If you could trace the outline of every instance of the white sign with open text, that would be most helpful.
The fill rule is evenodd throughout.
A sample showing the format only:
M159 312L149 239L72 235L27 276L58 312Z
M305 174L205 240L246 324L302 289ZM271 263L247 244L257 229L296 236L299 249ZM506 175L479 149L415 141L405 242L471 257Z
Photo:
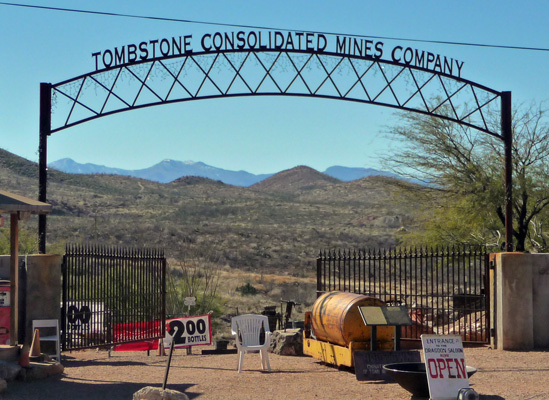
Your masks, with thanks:
M461 388L469 388L469 384L462 342L461 337L457 335L429 335L421 334L427 377L431 400L455 400Z

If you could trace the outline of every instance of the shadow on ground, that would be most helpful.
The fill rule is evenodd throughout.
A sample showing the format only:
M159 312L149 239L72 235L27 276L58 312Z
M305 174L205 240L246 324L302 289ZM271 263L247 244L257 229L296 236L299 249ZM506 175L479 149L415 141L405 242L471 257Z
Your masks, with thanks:
M71 381L65 377L59 376L30 382L18 381L10 382L6 391L0 395L0 399L5 400L49 400L68 399L91 400L131 399L134 393L147 386L162 387L158 382L138 383L116 382L102 383L99 381L80 379L76 381ZM186 384L168 384L167 388L173 390L183 392L191 399L199 398L200 394L192 393L192 385Z

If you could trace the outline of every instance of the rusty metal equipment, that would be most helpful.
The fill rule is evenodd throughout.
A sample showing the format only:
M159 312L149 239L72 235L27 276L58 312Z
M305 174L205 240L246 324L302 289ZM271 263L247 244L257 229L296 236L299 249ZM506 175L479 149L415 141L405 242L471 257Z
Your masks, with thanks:
M282 313L282 303L286 304L285 310L283 314L284 316L284 321L281 329L284 329L285 332L287 328L292 328L294 327L291 320L292 314L292 312L295 306L299 306L302 304L296 302L292 300L281 300L281 315Z
M354 367L353 352L358 351L364 351L371 350L371 338L372 330L370 326L366 326L359 311L359 306L385 306L384 302L376 298L348 292L329 292L319 297L313 305L312 311L307 313L305 317L304 344L304 354L312 356L324 362L338 366ZM388 351L393 350L394 344L394 326L379 326L377 330L376 345L377 350Z
M276 311L277 306L265 306L263 312L262 310L261 315L264 315L268 317L269 324L269 328L273 333L277 328L278 325L278 329L282 329L282 315Z

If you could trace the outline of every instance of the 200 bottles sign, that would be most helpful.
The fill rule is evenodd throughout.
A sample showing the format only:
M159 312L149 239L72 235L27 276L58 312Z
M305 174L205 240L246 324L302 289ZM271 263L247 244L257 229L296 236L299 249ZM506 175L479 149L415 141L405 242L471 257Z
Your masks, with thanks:
M173 339L174 342L174 347L179 348L200 345L210 345L212 341L210 318L209 314L206 315L185 317L166 320L167 331L164 340L164 347L169 348Z

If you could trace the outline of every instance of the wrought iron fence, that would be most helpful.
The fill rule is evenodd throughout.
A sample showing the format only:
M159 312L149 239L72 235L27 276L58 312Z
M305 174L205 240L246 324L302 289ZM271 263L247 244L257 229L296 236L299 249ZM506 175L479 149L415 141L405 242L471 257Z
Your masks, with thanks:
M165 316L166 270L166 260L162 250L121 248L86 245L67 245L63 263L62 324L63 350L69 350L119 344L160 338L164 336Z
M410 327L403 327L402 338L419 339L421 333L460 334L465 342L489 342L489 297L488 272L489 266L487 249L483 247L448 247L443 249L411 248L398 248L387 250L337 250L321 251L317 261L317 295L330 291L344 291L358 293L378 298L390 304L402 304L408 307L414 325Z

